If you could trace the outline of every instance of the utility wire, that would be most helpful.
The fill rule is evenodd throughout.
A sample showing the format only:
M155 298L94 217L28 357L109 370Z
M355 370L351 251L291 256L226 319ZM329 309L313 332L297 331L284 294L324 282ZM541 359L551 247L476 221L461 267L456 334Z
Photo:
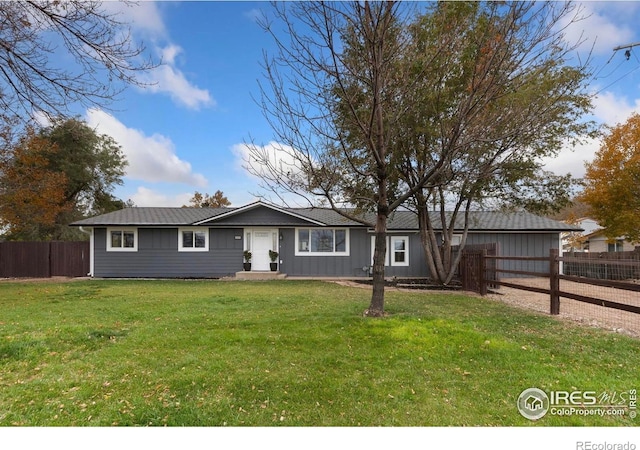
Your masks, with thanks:
M593 79L596 80L600 78L599 75L602 71L611 61L619 49L620 50L625 49L625 60L621 61L616 67L610 74L602 78L607 78L615 73L618 69L625 61L629 61L632 54L636 61L640 64L640 60L637 54L633 51L633 47L640 46L640 42L639 42L626 45L618 46L613 49L613 55L609 59L605 65L600 69ZM604 87L597 91L594 95L598 95L602 92L629 75L640 69L640 65L624 74Z

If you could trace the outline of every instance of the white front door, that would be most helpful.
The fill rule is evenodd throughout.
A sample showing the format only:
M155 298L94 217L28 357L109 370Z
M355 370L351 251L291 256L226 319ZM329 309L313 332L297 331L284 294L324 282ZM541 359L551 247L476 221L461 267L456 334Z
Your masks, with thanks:
M270 265L269 250L275 250L274 246L277 246L278 229L251 229L253 230L246 230L251 233L251 237L250 250L252 254L252 271L270 271Z

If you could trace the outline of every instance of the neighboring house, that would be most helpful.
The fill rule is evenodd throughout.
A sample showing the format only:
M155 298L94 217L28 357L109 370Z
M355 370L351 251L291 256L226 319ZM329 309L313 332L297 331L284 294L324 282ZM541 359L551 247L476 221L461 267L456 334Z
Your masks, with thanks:
M257 201L241 207L215 208L185 208L133 207L72 223L91 233L91 276L101 277L215 278L235 275L242 270L243 250L252 252L252 271L269 271L269 250L278 251L278 272L290 276L333 277L370 277L374 238L372 229L350 220L329 209L315 208L283 208ZM548 256L550 248L560 248L560 233L578 230L574 226L526 213L475 212L471 214L471 225L466 244L498 243L502 256ZM412 277L427 277L429 273L421 245L416 214L409 211L396 211L388 220L388 247L385 276Z
M604 229L594 220L589 218L584 218L577 221L575 225L583 229L583 232L571 232L563 234L563 251L567 252L571 251L600 253L601 252L611 252L634 251L637 244L629 241L621 237L614 239L607 238L604 233Z
M623 238L610 239L605 236L603 229L600 229L584 236L583 251L587 251L595 253L598 252L611 252L634 251L637 244L629 241Z

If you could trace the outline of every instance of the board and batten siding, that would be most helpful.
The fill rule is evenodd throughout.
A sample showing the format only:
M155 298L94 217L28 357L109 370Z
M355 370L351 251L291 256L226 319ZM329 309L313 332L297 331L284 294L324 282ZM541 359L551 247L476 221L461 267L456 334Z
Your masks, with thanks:
M209 229L209 252L178 252L178 228L138 228L138 252L106 251L106 228L94 228L95 262L95 277L151 278L215 278L231 276L242 270L243 228L214 228ZM300 276L311 277L368 277L371 264L371 233L363 228L349 228L350 256L295 256L295 227L280 227L279 232L279 271L292 277ZM510 233L490 232L484 233L469 232L466 244L498 243L501 256L529 256L548 257L550 248L559 248L559 236L557 232L541 233L516 232ZM405 236L409 238L409 266L385 266L385 277L428 277L429 273L418 232L395 232L388 235ZM543 272L548 271L548 263L544 261L529 262L513 261L500 261L499 266L505 269ZM499 275L506 278L513 275Z
M243 249L242 230L234 229L209 229L209 252L178 252L178 228L138 228L138 251L130 252L106 251L106 228L94 228L95 255L95 277L170 278L216 278L233 275L242 268L242 255Z
M238 215L232 215L228 217L220 219L216 219L211 225L217 227L266 227L289 226L310 226L309 221L266 208L256 208L244 212Z
M349 235L350 250L348 256L329 255L325 256L295 256L295 235L296 229L285 228L280 230L282 237L280 241L279 259L281 260L280 271L290 276L347 277L370 277L369 269L372 263L371 258L371 240L372 234L365 229L349 228ZM409 236L409 266L385 266L385 276L390 277L394 276L403 277L424 277L428 273L420 243L419 235L413 233L394 233L394 235Z
M560 244L559 232L539 233L518 232L510 233L474 233L470 232L467 237L467 245L494 243L499 244L499 256L530 257L549 257L550 249L558 249ZM497 262L499 267L506 270L513 270L537 272L549 272L549 263L546 261L525 261L501 260ZM500 278L520 277L523 275L505 274L499 274Z

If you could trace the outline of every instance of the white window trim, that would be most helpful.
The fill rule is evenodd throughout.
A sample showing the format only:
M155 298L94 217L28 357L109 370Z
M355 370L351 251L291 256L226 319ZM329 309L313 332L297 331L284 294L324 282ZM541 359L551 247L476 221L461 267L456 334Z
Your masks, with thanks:
M188 227L183 228L178 228L178 252L209 252L209 228ZM205 232L205 247L183 247L183 231L199 232Z
M406 267L410 265L409 244L409 236L405 235L400 235L396 236L387 236L386 243L385 266L388 267ZM405 240L406 243L405 248L405 253L406 257L404 262L395 262L392 253L394 252L393 243L398 240ZM373 265L373 260L375 248L375 236L371 236L371 265Z
M106 235L106 250L110 252L138 252L138 229L129 227L108 227ZM134 247L112 247L111 233L115 231L126 232L133 232L134 238Z
M387 267L390 266L390 260L389 243L389 239L388 236L386 240L387 242L386 246L387 250L385 254L385 261L384 265ZM375 243L375 236L371 236L371 265L372 267L374 263Z
M350 232L349 228L334 227L320 228L316 228L312 227L310 228L303 227L295 229L295 256L350 256ZM334 231L334 240L335 238L335 230L345 230L345 252L322 252L300 251L299 248L299 230L307 230L311 233L312 230L330 230ZM335 247L335 241L334 243L334 249Z
M391 266L409 266L409 236L390 236L390 245L388 245L389 252L387 252L390 256ZM405 260L401 262L396 262L394 252L395 254L395 247L394 245L396 241L405 241L405 247L404 252L405 256Z

